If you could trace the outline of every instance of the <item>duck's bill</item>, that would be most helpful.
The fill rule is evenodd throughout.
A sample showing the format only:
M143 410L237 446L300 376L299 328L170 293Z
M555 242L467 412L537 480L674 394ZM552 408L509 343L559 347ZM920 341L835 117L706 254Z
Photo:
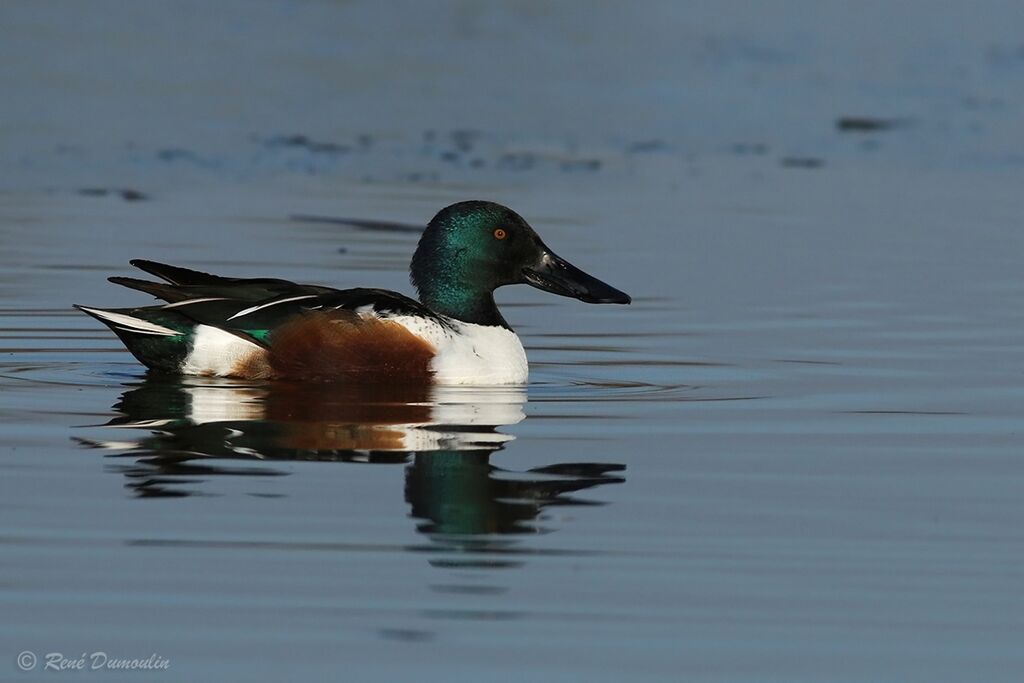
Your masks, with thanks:
M545 252L538 264L522 269L525 282L544 291L581 300L588 303L604 303L627 304L631 303L631 298L623 292L584 272L551 252Z

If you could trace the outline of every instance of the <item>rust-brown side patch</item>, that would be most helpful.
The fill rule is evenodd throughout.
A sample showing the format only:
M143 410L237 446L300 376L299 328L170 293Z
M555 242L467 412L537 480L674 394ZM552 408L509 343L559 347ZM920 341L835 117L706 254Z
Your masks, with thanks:
M254 348L251 353L235 362L232 367L230 377L257 380L270 379L275 376L270 364L268 354L266 350L262 348Z
M360 317L352 312L342 310L325 312L315 311L300 315L271 334L267 359L271 373L274 377L307 380L360 382L427 383L433 378L429 365L435 354L433 346L394 322Z

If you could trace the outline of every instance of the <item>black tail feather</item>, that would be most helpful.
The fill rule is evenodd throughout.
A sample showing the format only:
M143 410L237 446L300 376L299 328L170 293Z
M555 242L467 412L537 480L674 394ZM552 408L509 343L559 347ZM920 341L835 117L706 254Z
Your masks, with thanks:
M189 294L172 284L161 283L125 277L118 277L109 277L107 281L132 289L144 292L164 301L171 303L184 300L189 298Z
M233 279L218 276L198 271L142 259L132 259L129 264L158 277L174 285L211 285L224 284L232 281Z

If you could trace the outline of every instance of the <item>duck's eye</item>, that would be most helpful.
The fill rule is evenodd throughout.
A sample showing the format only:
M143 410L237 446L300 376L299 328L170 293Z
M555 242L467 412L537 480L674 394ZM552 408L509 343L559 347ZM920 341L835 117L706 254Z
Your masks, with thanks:
M507 231L502 228L498 228L493 231L493 235L495 239L500 240L504 240L507 236Z

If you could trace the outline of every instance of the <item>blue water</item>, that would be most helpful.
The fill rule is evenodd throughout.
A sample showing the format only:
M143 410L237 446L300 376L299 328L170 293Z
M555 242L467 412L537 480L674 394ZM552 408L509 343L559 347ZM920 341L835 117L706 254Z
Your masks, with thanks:
M100 680L424 680L1017 681L1024 666L1024 464L1024 300L1021 174L1024 61L1016 3L783 3L594 5L570 3L296 3L22 3L0 9L0 82L7 93L0 117L0 679L31 681L51 674ZM138 256L231 275L410 290L406 269L420 226L445 204L470 197L503 201L525 216L557 253L634 296L632 307L589 306L521 287L498 291L499 305L528 348L532 381L522 389L441 389L427 393L149 378L110 333L69 305L135 305L146 298L105 282ZM167 660L163 670L46 672L46 654L74 659L94 654Z

